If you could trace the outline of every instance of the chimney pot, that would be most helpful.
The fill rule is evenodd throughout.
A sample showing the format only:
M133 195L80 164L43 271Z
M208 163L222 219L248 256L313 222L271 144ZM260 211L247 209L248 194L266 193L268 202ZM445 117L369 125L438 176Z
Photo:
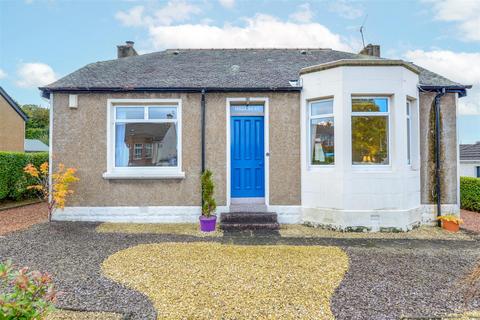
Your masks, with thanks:
M126 41L126 44L124 45L118 45L117 48L117 58L122 58L134 56L138 55L138 54L134 48L134 42L132 41Z
M359 54L372 56L376 57L380 57L380 45L377 45L369 44L361 50Z

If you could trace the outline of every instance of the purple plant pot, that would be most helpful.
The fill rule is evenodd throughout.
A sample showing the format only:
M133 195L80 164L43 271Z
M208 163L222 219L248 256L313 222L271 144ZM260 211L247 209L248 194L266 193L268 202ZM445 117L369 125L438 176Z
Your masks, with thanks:
M211 232L215 231L216 227L216 218L218 218L214 215L209 217L206 217L202 215L202 216L199 217L200 223L200 230L203 232Z

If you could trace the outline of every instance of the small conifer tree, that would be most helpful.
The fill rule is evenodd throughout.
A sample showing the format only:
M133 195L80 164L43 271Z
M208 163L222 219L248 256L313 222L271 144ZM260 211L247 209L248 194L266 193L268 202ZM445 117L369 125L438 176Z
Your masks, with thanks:
M213 196L215 187L212 178L212 173L210 170L206 170L201 177L202 193L202 199L203 203L202 208L202 216L209 217L213 215L216 209L216 202Z

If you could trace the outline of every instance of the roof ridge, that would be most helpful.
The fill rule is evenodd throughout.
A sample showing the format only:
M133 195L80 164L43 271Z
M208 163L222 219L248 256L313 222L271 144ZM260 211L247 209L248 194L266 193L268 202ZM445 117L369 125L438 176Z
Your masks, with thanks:
M330 48L308 47L286 48L288 47L280 48L267 48L269 47L256 48L252 47L254 48L169 48L162 51L181 51L179 50L187 51L192 51L223 50L227 51L230 50L240 50L244 51L249 50L303 50L328 50L337 51ZM158 52L163 52L161 51L155 51ZM150 53L154 53L156 52L152 52Z

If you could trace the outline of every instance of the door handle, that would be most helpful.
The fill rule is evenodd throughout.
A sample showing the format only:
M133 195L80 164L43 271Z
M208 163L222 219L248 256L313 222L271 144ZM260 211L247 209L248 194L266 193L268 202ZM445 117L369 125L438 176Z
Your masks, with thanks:
M268 152L266 152L265 156L268 157L270 156L270 153Z

